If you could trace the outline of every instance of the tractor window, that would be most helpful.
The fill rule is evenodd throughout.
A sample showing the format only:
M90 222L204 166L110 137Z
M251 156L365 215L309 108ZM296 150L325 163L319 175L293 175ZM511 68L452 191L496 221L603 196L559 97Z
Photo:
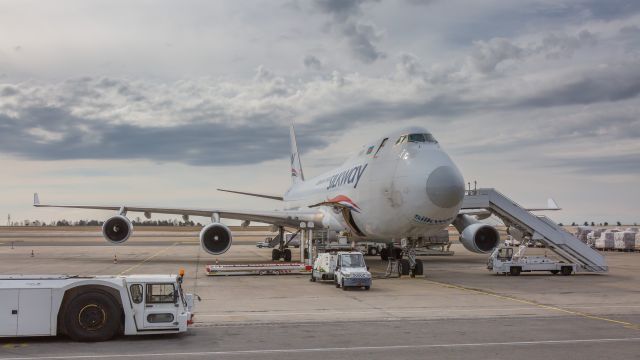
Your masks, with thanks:
M173 283L168 283L166 284L147 284L147 290L146 303L175 303L174 296L175 289Z
M141 284L134 284L130 286L130 293L133 303L138 304L142 302L143 298L143 288Z

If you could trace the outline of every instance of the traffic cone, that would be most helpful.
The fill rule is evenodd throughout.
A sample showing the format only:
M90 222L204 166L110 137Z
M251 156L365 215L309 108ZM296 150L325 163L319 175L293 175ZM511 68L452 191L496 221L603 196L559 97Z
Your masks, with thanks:
M31 255L29 256L34 257L35 256L34 251L32 248Z

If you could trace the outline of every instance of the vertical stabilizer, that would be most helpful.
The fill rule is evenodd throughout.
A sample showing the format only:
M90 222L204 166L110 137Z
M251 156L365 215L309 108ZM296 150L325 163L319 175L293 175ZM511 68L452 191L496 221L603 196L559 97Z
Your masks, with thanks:
M291 156L291 176L293 184L304 181L304 176L298 150L295 133L293 123L290 127Z

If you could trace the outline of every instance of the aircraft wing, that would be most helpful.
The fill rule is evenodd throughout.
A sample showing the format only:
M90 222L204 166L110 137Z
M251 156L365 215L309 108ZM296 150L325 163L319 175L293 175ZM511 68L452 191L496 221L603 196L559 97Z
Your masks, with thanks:
M212 218L216 213L221 218L264 223L283 226L299 227L301 221L312 221L316 223L321 220L322 215L319 211L313 210L278 210L266 211L244 210L233 210L217 208L204 209L161 207L132 206L124 205L119 206L105 205L77 205L41 204L37 192L34 196L34 207L41 207L69 208L80 209L107 210L125 212L137 212L144 213L146 216L152 214L171 214L187 216L199 216Z

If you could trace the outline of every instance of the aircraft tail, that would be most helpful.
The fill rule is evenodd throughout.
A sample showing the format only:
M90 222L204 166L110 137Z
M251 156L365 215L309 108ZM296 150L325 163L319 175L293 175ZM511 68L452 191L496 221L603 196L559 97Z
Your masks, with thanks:
M304 176L298 150L295 133L293 123L290 127L291 154L291 173L292 183L295 184L304 181Z

